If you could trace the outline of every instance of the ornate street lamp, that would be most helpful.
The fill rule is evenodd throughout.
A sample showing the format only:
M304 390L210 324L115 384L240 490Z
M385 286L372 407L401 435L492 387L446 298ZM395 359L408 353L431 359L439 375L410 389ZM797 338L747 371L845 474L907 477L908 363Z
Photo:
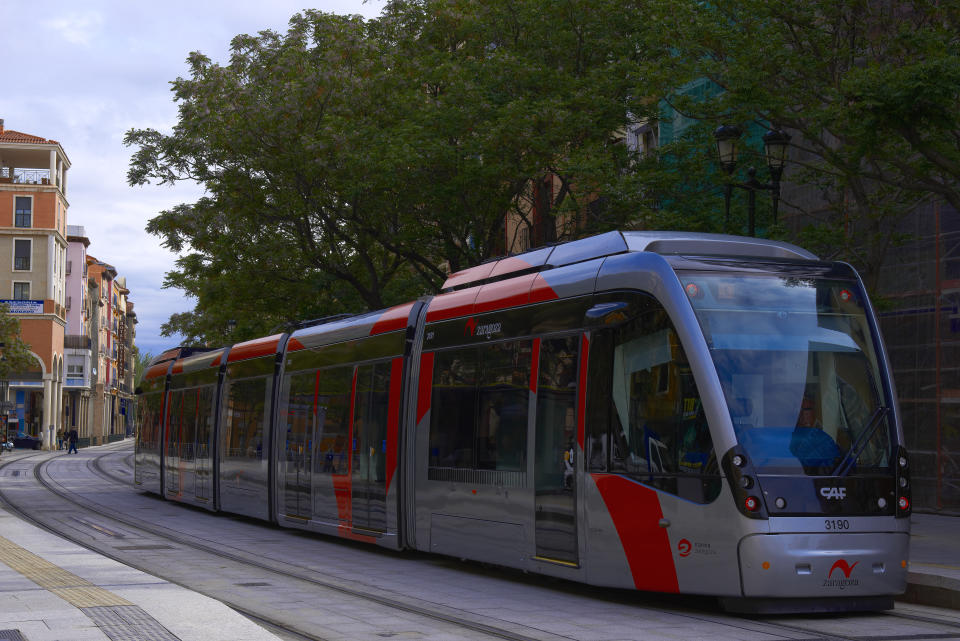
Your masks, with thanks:
M716 141L718 157L721 165L727 174L732 174L737 164L738 150L738 144L741 133L739 127L728 125L722 125L715 130L714 135Z
M736 167L738 156L738 145L741 133L736 126L723 125L715 130L714 134L719 162L727 176L725 183L725 230L729 232L730 201L733 187L745 189L748 193L748 213L749 235L755 237L755 195L758 190L770 191L773 204L773 222L777 221L780 190L780 181L785 165L791 136L780 129L772 129L763 136L765 158L771 178L771 183L761 183L756 178L756 170L752 166L748 170L748 182L738 183L730 179Z

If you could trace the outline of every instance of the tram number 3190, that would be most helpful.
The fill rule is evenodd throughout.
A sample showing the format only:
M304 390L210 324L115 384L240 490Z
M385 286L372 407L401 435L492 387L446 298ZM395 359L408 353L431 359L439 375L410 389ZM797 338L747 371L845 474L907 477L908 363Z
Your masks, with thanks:
M828 519L824 521L825 530L829 531L850 530L850 524L849 520L843 519Z

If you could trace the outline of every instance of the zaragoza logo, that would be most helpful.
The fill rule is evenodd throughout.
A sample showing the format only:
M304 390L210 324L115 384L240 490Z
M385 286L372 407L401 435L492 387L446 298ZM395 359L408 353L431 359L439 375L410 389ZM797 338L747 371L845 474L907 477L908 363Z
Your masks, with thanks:
M855 562L851 567L845 559L838 559L833 565L830 570L828 574L828 578L832 577L833 572L839 568L843 573L845 578L849 578L852 571L859 562Z
M464 331L464 335L469 331L470 336L484 336L489 339L494 334L500 333L502 330L502 324L499 322L477 325L476 320L471 317L466 323Z
M858 565L859 561L855 562L851 565L844 559L838 559L832 566L828 574L828 578L824 580L823 587L837 587L842 589L846 587L859 586L859 579L851 579L850 576L854 568ZM833 579L832 575L838 568L842 573L844 578Z

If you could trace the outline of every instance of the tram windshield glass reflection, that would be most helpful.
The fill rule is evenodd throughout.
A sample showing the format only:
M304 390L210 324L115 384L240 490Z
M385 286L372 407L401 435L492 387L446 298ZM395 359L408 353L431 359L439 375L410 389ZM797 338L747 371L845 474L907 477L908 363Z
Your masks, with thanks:
M738 439L760 474L855 475L887 471L891 463L892 440L889 401L885 398L874 343L864 304L864 296L857 282L806 277L715 274L682 275L681 281L697 315L713 357Z

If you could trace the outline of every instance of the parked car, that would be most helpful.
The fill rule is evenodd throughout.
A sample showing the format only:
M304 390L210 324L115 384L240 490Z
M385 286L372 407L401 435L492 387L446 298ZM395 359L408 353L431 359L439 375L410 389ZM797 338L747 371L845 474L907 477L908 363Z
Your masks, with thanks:
M14 443L6 438L3 438L0 442L0 454L4 451L12 451L14 447Z
M12 439L13 441L14 447L21 448L26 448L36 450L40 449L42 442L41 438L29 435L22 432L20 432Z

